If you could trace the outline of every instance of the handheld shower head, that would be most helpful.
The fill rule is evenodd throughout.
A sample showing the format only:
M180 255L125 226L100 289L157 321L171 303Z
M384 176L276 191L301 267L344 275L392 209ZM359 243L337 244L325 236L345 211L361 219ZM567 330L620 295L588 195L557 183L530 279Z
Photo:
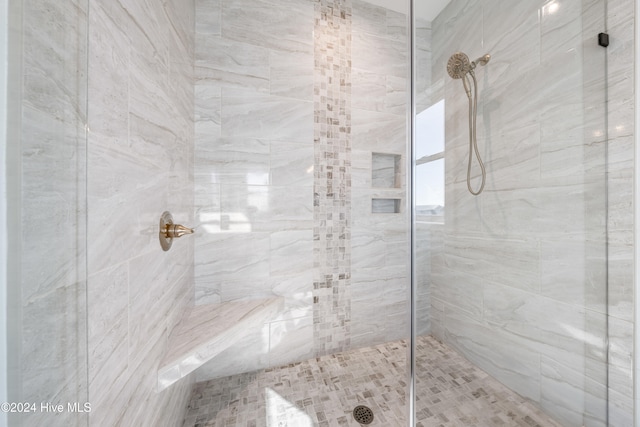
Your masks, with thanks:
M447 71L451 78L456 79L464 78L466 74L472 72L478 64L483 66L487 64L491 58L490 54L486 54L474 61L470 61L467 55L462 52L455 52L449 59L447 65Z
M469 140L470 144L469 151L469 159L467 171L467 186L470 193L474 195L480 194L484 189L486 177L486 171L477 146L476 129L477 103L477 81L474 70L478 64L483 66L487 64L492 57L487 53L474 61L470 61L467 55L461 52L455 52L449 59L447 65L447 71L451 78L456 79L461 79L467 96L469 100ZM476 192L471 188L471 178L472 152L474 152L479 164L482 174L482 179L480 187Z
M449 59L447 65L447 71L451 78L456 79L460 79L464 77L467 73L473 69L472 64L466 54L461 52L455 52Z

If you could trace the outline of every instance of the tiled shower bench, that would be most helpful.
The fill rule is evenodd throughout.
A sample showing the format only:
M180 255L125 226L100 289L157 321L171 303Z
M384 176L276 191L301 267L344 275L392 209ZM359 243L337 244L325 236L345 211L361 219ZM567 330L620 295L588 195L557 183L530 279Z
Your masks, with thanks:
M166 355L158 370L158 383L157 390L161 391L201 366L237 342L249 333L260 327L282 308L284 300L281 296L267 299L232 301L215 304L200 305L194 306L189 314L176 328L170 336Z

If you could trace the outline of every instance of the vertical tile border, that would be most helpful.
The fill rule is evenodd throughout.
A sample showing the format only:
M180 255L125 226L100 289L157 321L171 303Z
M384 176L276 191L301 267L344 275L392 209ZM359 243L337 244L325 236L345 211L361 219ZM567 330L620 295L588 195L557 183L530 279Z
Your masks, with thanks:
M351 308L349 290L351 275L351 63L351 0L314 0L314 37L314 266L313 299L314 348L316 355L323 355L347 349L350 345Z

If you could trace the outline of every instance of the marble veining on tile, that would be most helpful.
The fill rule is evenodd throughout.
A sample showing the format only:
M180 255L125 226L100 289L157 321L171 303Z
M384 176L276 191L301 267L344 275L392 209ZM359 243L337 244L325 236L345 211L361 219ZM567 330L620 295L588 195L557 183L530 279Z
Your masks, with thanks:
M407 342L402 340L319 357L288 365L197 383L194 387L183 427L268 426L311 427L361 426L351 415L357 405L366 405L375 412L372 426L401 427L408 424ZM416 379L416 427L450 426L561 427L524 398L511 391L463 358L450 348L429 336L421 336L417 340Z
M193 261L193 238L175 242L171 252L163 252L157 242L158 217L163 211L170 210L176 219L187 225L193 224L194 188L193 168L194 132L194 85L193 81L195 2L165 1L96 0L89 3L88 45L90 53L88 60L87 176L88 305L89 391L92 407L89 419L91 425L171 425L180 418L193 378L185 378L161 393L157 393L158 367L165 353L170 333L194 298ZM210 123L216 123L217 109L213 108L205 114ZM219 98L213 89L206 92L208 97ZM113 227L120 227L119 239L114 237Z
M158 373L158 389L162 390L192 372L241 339L250 332L261 327L270 320L282 305L282 298L271 298L267 299L240 301L231 301L215 304L195 306L189 314L171 335L169 339L167 354L160 366Z

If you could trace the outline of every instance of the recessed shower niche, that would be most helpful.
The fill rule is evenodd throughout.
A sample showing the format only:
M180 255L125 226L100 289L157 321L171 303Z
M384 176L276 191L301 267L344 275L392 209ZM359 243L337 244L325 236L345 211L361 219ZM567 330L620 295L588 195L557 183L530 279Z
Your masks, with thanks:
M377 188L401 188L401 171L400 169L401 155L378 153L372 152L372 187Z
M371 184L373 189L401 189L401 164L402 156L395 154L379 153L373 152L371 168L372 174ZM394 192L387 195L390 197L373 197L371 203L371 213L400 213L401 198L393 197L398 195Z

